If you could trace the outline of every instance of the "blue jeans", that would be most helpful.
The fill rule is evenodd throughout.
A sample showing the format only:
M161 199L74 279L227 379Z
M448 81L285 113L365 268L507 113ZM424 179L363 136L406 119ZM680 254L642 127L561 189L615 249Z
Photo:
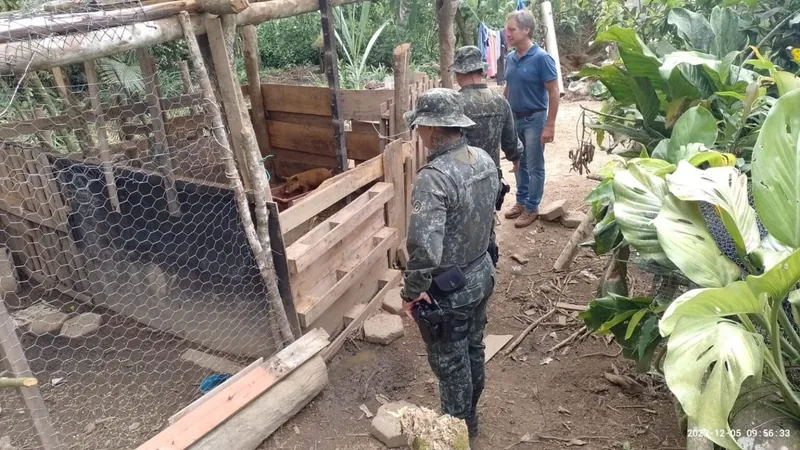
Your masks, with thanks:
M517 187L516 196L517 204L521 204L529 211L537 211L542 199L545 179L544 146L541 142L541 136L546 124L547 111L540 111L528 117L515 119L515 123L517 134L523 145L524 149L519 168L515 173Z

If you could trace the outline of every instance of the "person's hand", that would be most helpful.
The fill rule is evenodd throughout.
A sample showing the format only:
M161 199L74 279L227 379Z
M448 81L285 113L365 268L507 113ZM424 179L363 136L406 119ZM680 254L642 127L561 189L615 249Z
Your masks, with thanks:
M427 303L431 303L431 299L427 293L423 292L418 298L410 302L403 302L402 308L406 315L413 320L414 320L413 316L411 312L412 309L415 304L420 301L426 301Z
M517 160L512 162L512 166L511 173L516 173L519 168L519 159Z
M541 136L541 141L542 145L553 142L554 138L555 130L553 125L547 125L544 129Z

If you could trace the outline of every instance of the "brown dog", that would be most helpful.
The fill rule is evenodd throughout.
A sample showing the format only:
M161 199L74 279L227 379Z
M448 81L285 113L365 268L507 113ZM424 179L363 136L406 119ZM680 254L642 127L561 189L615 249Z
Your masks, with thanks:
M284 188L285 194L290 194L297 191L298 189L302 189L302 193L306 193L311 190L315 189L326 180L332 177L333 175L331 170L323 168L316 168L299 173L288 177Z

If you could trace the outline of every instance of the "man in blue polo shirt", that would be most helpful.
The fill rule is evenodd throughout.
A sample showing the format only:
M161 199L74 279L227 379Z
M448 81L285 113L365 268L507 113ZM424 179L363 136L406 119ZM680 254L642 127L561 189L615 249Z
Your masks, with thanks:
M524 146L524 150L519 169L515 172L517 185L516 204L504 215L508 219L516 219L514 227L521 228L528 226L538 218L538 209L542 199L545 179L544 145L553 141L555 130L555 124L559 103L559 93L556 64L552 56L532 41L535 19L529 11L523 9L510 13L507 19L505 29L509 47L516 48L506 56L506 85L504 93L509 102L514 113L517 133Z

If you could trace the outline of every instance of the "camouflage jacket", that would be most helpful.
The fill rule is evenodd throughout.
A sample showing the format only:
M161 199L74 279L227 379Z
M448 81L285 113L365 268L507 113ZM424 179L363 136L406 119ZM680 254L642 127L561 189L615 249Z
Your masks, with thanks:
M476 262L469 271L465 271L468 286L448 298L451 307L459 307L478 300L474 294L483 292L487 276L493 276L494 269L487 251L490 233L494 225L496 193L499 189L499 180L496 166L485 151L469 146L464 136L444 147L432 151L427 164L421 168L413 188L411 202L412 207L407 238L407 247L409 258L404 275L404 287L400 297L407 301L415 300L422 292L428 291L433 277L457 265L463 269L471 263Z
M469 145L484 149L492 158L499 169L500 163L500 150L502 150L509 161L517 161L521 156L523 146L516 133L514 118L510 105L502 95L494 92L484 83L463 86L460 91L465 110L465 115L474 121L477 125L466 130L466 135Z

